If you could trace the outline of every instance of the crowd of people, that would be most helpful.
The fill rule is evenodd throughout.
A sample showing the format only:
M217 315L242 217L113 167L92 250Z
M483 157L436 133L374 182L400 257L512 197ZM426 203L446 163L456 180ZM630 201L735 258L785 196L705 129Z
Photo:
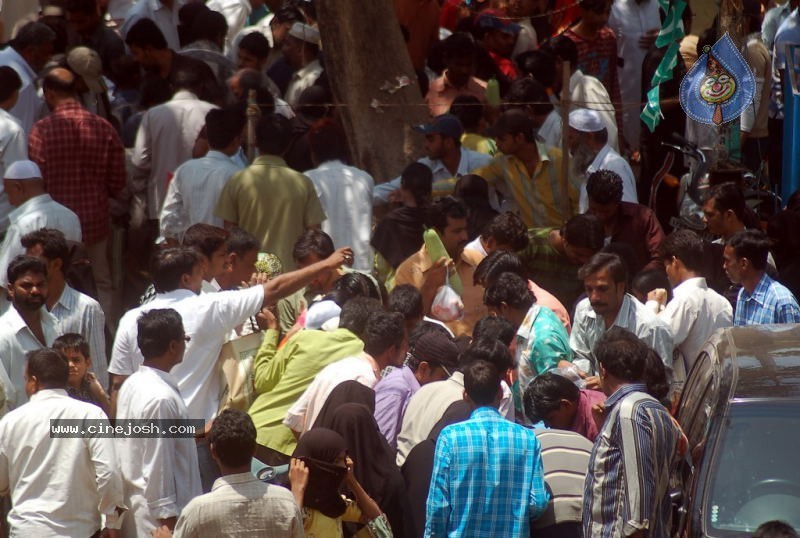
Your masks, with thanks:
M327 57L313 0L50 0L35 16L0 29L6 45L0 52L0 281L7 291L0 300L0 526L9 536L292 536L405 536L667 537L673 527L670 478L679 461L695 454L674 415L693 363L711 334L733 326L800 323L799 195L769 218L750 209L744 197L744 172L750 170L779 183L782 110L783 44L800 39L797 0L777 6L743 0L744 53L758 83L754 103L741 119L741 162L724 159L712 166L701 202L705 230L674 228L677 191L656 176L686 170L660 143L673 130L712 148L720 133L689 121L677 105L679 75L661 87L665 120L651 133L638 119L663 49L655 41L665 15L656 0L430 0L394 3L429 121L415 126L425 152L392 177L375 178L351 160L343 107L336 105L328 75L342 59ZM716 23L698 37L689 31L693 16L687 6L677 72L681 74L716 37ZM133 423L183 426L182 435L102 435L87 425ZM773 521L757 530L758 537L798 536L787 524ZM81 433L60 435L69 424L81 424Z

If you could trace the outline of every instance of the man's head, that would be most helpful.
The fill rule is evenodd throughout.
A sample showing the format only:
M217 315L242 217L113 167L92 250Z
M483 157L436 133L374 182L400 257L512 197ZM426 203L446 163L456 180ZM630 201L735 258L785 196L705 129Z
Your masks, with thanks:
M53 29L41 22L30 22L21 27L14 38L10 41L11 46L19 55L23 57L34 72L39 73L50 59L53 54L54 44L56 40L57 36Z
M405 205L419 207L424 207L430 205L432 196L433 175L431 169L427 166L419 162L415 162L408 165L402 172L400 189L402 198Z
M89 35L95 30L102 19L101 11L99 6L97 0L69 0L65 7L66 17L69 27L79 35Z
M461 123L465 132L470 133L480 133L484 131L484 105L476 96L469 94L457 95L450 106L449 113L455 116Z
M460 151L461 144L460 140L464 130L462 124L454 114L444 114L434 118L431 123L424 125L418 125L414 126L414 130L425 135L424 150L427 157L433 160L437 160L442 159L446 156Z
M537 300L528 287L527 281L513 273L503 273L484 292L484 302L490 312L506 319L519 328L528 311Z
M703 204L703 213L708 231L712 234L726 239L744 227L745 203L743 192L734 182L720 184L713 187L708 191Z
M134 59L141 65L146 68L153 68L159 66L159 55L168 49L167 42L163 34L154 21L147 18L142 18L135 23L128 31L125 38L125 41L129 48Z
M512 212L497 214L480 235L484 243L484 247L488 254L501 250L510 251L519 251L527 247L529 241L527 228L519 216Z
M451 337L444 332L436 330L430 330L416 340L413 348L409 348L406 363L413 372L421 385L448 378L458 367L458 348Z
M662 242L659 249L662 257L669 282L673 287L678 285L686 279L701 275L703 270L704 250L703 242L697 234L690 230L676 230L666 237Z
M468 347L459 357L459 367L462 372L471 364L480 360L493 364L500 374L503 379L510 380L510 374L517 366L513 357L507 345L498 339L484 337L479 339L473 339Z
M423 319L424 312L421 293L417 288L409 284L402 284L395 287L389 295L387 306L387 310L391 312L399 312L404 316L406 333L409 336L413 330Z
M723 266L726 273L731 282L739 284L757 277L760 278L766 269L770 245L768 237L759 230L744 230L735 234L726 242L723 254Z
M103 77L103 62L98 52L88 47L83 46L79 46L71 49L67 55L66 60L69 68L75 76L75 86L78 93L81 94L92 92L98 94L102 94L109 91Z
M172 308L150 310L140 315L137 321L137 343L145 361L158 361L161 370L168 371L182 361L189 338L185 333L181 317L179 313Z
M513 52L520 26L513 22L509 21L505 12L501 10L491 9L486 9L476 19L477 26L483 30L483 44L489 51L505 58L510 58Z
M190 30L193 41L198 41L202 40L210 42L217 46L221 51L225 45L226 36L228 32L228 25L224 15L217 11L209 9L201 10L194 18Z
M153 256L150 269L155 291L159 293L165 293L180 289L190 290L197 294L201 291L203 278L204 266L201 254L193 248L180 247L167 249L156 252Z
M615 317L622 305L626 293L627 275L627 270L621 258L615 254L603 253L602 252L593 256L590 261L579 270L578 278L583 281L586 294L594 311L603 318Z
M22 314L30 314L40 309L45 303L48 291L47 282L47 267L43 261L36 257L19 255L9 265L7 270L8 294L15 308Z
M566 257L574 265L584 265L597 253L603 248L605 237L603 225L595 215L587 214L579 214L569 219L562 228L560 232Z
M526 112L520 109L510 109L502 113L497 121L489 130L489 134L496 139L498 149L503 153L507 155L517 155L528 145L536 143L535 133L536 127L533 121Z
M619 385L643 381L648 358L648 347L627 330L617 326L613 326L603 334L594 347L593 353L600 366L600 377L602 388L608 397Z
M249 282L256 270L255 265L258 258L260 243L253 235L237 227L230 230L230 234L226 243L226 262L224 265L226 274L223 278L227 285L222 287L233 289L241 285L242 282Z
M568 37L562 34L554 37L545 42L542 48L547 51L552 53L555 61L555 74L553 86L554 91L559 92L563 90L562 86L563 72L568 61L570 74L577 69L578 55L578 50L574 41Z
M63 279L69 267L70 257L70 248L63 233L59 230L48 228L42 228L42 229L30 232L21 238L21 244L26 250L26 255L36 257L43 261L47 267L47 274L51 281L55 278Z
M554 108L551 103L545 87L534 79L529 77L525 77L514 80L509 90L505 97L505 110L519 109L525 112L531 119L535 129L539 129Z
M581 0L580 5L581 21L586 27L596 31L604 27L608 22L611 9L611 0Z
M408 341L404 329L404 319L402 314L395 312L380 311L374 313L367 322L364 337L364 351L375 359L381 367L390 366L401 367L408 348Z
M27 352L24 376L26 393L29 397L41 390L52 389L62 389L66 388L69 375L69 367L63 355L52 349L45 348Z
M291 67L296 70L301 68L315 60L319 56L320 44L320 37L319 30L302 22L295 22L291 27L287 35L283 41L281 50L284 56Z
M443 59L446 70L447 79L455 88L460 88L466 85L475 72L475 62L476 46L473 38L469 33L463 32L456 32L441 42Z
M218 415L214 420L210 430L208 439L212 456L217 461L221 468L228 469L240 469L247 468L249 473L250 464L256 448L256 429L252 419L247 413L239 410L227 409Z
M204 259L203 279L210 281L224 272L226 260L226 242L229 236L229 232L223 228L203 223L197 223L187 229L183 237L182 246L194 249L201 254Z
M478 360L467 366L464 372L464 399L471 403L476 407L498 407L502 398L501 375L497 368L492 364L482 360Z
M88 342L79 334L75 333L66 333L56 339L53 343L53 349L61 353L66 357L69 367L69 373L68 384L76 388L80 387L91 368L92 364Z
M544 49L536 49L538 50L527 51L517 56L515 60L519 66L520 71L527 76L514 82L530 78L544 88L553 88L555 83L556 67L556 59L551 51ZM510 88L515 88L513 82Z
M264 70L271 50L269 42L265 36L259 32L252 32L245 35L239 43L237 55L237 69L254 69L260 72Z
M0 107L4 110L10 110L15 106L19 95L19 91L22 87L22 81L18 73L11 66L0 66Z
M325 162L337 160L345 163L349 161L349 151L345 131L339 122L331 118L323 118L312 125L308 132L308 141L312 159L317 166Z
M588 199L588 211L597 217L604 225L611 225L617 217L623 193L623 185L622 178L614 172L609 170L597 170L589 175L587 179L586 188Z
M189 92L201 98L208 97L210 88L201 71L188 66L181 66L170 73L170 80L174 92L183 91Z
M578 109L570 113L569 118L568 143L573 165L574 174L580 176L584 175L589 167L595 159L597 155L608 142L608 131L601 117L597 111L588 109Z
M759 0L743 0L742 3L744 23L744 33L749 34L755 32L759 32L761 29L763 16L761 11L762 5Z
M492 315L487 315L476 322L473 331L473 340L477 341L485 339L492 340L497 340L507 347L511 346L517 331L517 327L504 318Z
M524 391L523 402L525 413L532 423L543 421L547 427L565 430L570 430L576 416L580 399L580 390L572 381L554 372L546 372L535 377Z
M782 521L774 520L763 523L759 526L753 536L753 538L798 538L798 534L791 525Z
M329 235L318 229L307 229L296 242L293 248L293 257L298 268L302 269L327 258L335 252L333 241ZM308 288L315 293L326 293L332 288L333 284L337 279L339 275L337 270L333 269L328 271L324 271L310 283L308 284Z
M348 300L341 306L342 310L340 314L339 328L343 328L348 330L363 340L367 339L365 334L367 322L377 313L383 311L383 306L378 300L367 297L355 297Z
M206 129L209 148L229 155L233 155L241 144L243 131L246 120L239 107L231 107L223 109L214 109L209 111L206 116Z
M302 11L296 5L284 5L275 12L275 16L270 22L270 27L273 37L273 41L276 47L281 46L290 30L295 22L305 22L305 17Z
M498 278L502 273L513 273L525 279L526 269L521 259L516 253L505 250L497 250L486 257L479 263L475 269L473 277L473 281L475 285L479 285L485 288L489 288Z
M449 256L454 260L458 259L469 240L467 228L467 209L463 202L456 198L448 196L439 199L431 206L430 217L430 223L438 234Z
M76 76L69 70L61 67L57 67L52 69L43 77L42 86L44 97L49 107L54 108L57 104L66 99L74 98L76 94Z
M271 155L282 156L288 148L291 141L292 126L289 120L282 116L277 114L269 114L260 118L256 127L256 137L258 149L262 155Z

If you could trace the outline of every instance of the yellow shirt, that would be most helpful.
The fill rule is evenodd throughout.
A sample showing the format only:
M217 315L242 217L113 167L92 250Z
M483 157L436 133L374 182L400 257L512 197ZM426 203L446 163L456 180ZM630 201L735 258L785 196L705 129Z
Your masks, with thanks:
M336 518L329 517L314 509L302 508L305 538L339 538L343 537L342 522L361 522L362 512L356 502L343 496L346 503L346 509L343 515ZM387 538L392 535L388 521L383 513L374 520L369 522L355 534L357 538Z

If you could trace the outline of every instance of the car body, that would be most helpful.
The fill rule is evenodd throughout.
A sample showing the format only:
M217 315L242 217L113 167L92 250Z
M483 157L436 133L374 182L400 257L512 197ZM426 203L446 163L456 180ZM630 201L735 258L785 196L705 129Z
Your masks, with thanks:
M677 411L677 417L689 441L687 456L672 475L673 521L674 537L750 537L758 526L766 521L781 519L800 529L800 385L800 325L764 325L730 328L719 331L710 338L697 358L687 378Z

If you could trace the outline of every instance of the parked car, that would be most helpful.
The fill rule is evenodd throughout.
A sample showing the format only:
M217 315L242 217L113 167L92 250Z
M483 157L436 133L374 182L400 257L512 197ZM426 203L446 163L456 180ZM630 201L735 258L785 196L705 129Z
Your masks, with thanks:
M673 537L750 537L759 525L770 520L783 520L800 530L800 325L771 325L729 328L718 332L710 338L688 375L677 411L677 417L689 441L687 456L672 477Z

